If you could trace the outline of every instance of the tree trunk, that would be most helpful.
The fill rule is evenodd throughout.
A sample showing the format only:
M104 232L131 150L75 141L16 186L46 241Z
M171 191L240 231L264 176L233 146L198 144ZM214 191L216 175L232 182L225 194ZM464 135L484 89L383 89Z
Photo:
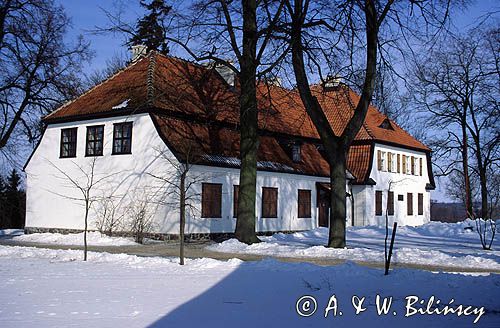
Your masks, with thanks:
M261 241L256 236L255 228L256 214L255 212L258 138L257 130L258 128L258 119L256 93L256 51L257 37L256 10L256 0L242 0L243 16L243 50L240 62L240 77L241 93L239 98L240 112L240 156L241 160L240 177L240 184L238 204L238 212L235 233L236 238L240 241L249 244Z
M337 159L334 165L330 165L330 187L331 185L330 211L329 238L327 247L342 248L346 247L346 237L345 233L346 225L346 175L345 176L346 168L346 152L340 147L334 150L330 150L332 155Z
M180 247L180 255L179 253L180 261L180 265L184 265L184 246L185 224L185 192L186 194L185 187L185 182L186 174L184 171L181 175L180 182L180 229L179 233Z
M3 42L6 32L5 24L6 18L11 6L12 0L6 0L0 10L0 49L4 48L3 47Z
M481 217L484 221L489 218L488 202L488 196L487 175L486 168L484 164L482 156L481 147L478 139L476 146L476 153L477 167L479 175L480 184L481 202Z
M302 29L304 22L304 5L300 0L296 0L292 18L291 41L292 63L299 93L305 108L314 125L322 141L330 168L331 204L328 247L344 248L346 243L345 233L346 219L346 191L345 187L346 179L345 173L346 169L346 155L350 145L364 122L368 108L374 89L376 73L377 45L378 28L377 21L377 14L374 2L368 0L365 7L367 48L366 57L366 74L360 99L354 111L353 117L349 121L341 136L335 135L333 129L316 97L311 92L304 61L304 51L302 43Z
M87 199L85 202L85 212L84 231L84 261L87 261L87 238L88 220L89 206L89 202Z
M470 181L469 171L468 156L468 141L466 127L466 123L462 122L462 153L461 151L462 158L462 166L464 177L464 183L465 203L464 203L466 211L466 217L472 218L473 214L472 199Z

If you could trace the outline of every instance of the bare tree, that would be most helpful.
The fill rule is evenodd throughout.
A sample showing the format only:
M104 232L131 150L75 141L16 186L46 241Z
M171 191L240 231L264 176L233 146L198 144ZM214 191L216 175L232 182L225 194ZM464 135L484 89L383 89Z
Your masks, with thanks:
M466 213L470 217L477 216L473 211L473 194L470 180L472 176L478 177L481 206L480 218L489 219L488 190L488 173L498 168L500 157L500 131L498 121L500 114L499 100L500 96L500 62L498 52L500 45L500 31L498 27L487 29L482 25L461 36L449 36L443 46L431 52L429 57L421 58L415 66L417 81L415 85L416 99L421 108L431 113L433 122L445 132L435 144L438 150L445 159L441 174L447 175L456 170L460 163L460 173L463 177ZM426 64L422 66L424 59Z
M449 197L461 203L462 204L466 204L466 197L470 197L470 201L473 203L477 201L477 196L479 193L477 181L477 176L473 175L470 175L469 186L472 195L468 195L464 191L466 190L465 185L466 180L464 179L464 175L461 169L459 164L455 169L452 169L450 173L446 176L447 178L445 189Z
M106 67L100 70L96 70L86 76L85 80L86 89L89 89L94 86L102 82L110 77L125 67L126 67L129 61L127 58L119 54L114 54L110 59L106 60Z
M239 87L239 101L240 157L241 161L240 172L240 187L235 235L238 240L249 244L260 241L255 233L255 218L258 135L258 118L256 82L258 78L272 71L286 55L289 49L289 45L276 38L274 32L282 16L284 8L284 0L258 2L254 0L230 1L219 0L210 2L196 1L187 8L177 9L176 28L177 37L166 38L198 61L212 61L217 65L227 68L237 75L236 83Z
M159 149L157 151L161 159L166 165L167 170L161 174L154 174L150 173L150 175L162 182L160 187L162 197L160 203L164 205L176 206L179 210L179 240L180 246L179 251L180 265L184 265L184 255L185 233L186 215L188 212L195 213L196 209L195 204L200 202L200 194L196 192L193 187L201 182L206 180L205 174L191 174L192 166L199 162L201 156L196 145L188 135L183 145L182 149L176 149L177 157L176 159L168 149Z
M364 20L366 24L367 55L366 70L363 92L353 115L341 136L336 136L316 97L312 93L304 60L305 54L305 48L303 32L305 26L313 23L307 21L309 14L309 1L295 0L293 4L287 3L292 22L291 40L292 46L292 61L298 90L305 107L320 136L330 167L331 203L328 247L345 247L345 227L346 209L345 188L347 151L352 141L359 130L364 120L374 90L376 71L378 28L392 2L389 2L380 16L375 5L372 1L367 1L366 5L359 5L358 9L364 13Z
M50 165L59 173L55 177L65 182L65 187L71 189L76 190L76 195L72 197L71 193L65 194L57 192L51 190L51 192L64 198L70 200L83 204L84 208L84 261L87 261L87 237L89 213L94 203L99 200L99 196L97 194L98 189L103 187L110 177L118 173L106 174L100 174L96 172L96 162L98 161L98 157L93 157L85 164L79 164L73 161L74 168L77 173L75 174L70 173L66 170L64 170L49 160Z
M444 7L444 19L448 14L449 2L424 2L410 1L406 3L389 0L384 2L371 0L361 1L322 1L314 2L307 0L287 0L287 7L291 22L290 36L292 47L292 63L298 90L305 108L317 130L325 150L326 158L330 165L331 201L329 247L345 247L345 224L346 210L345 187L346 158L349 147L363 124L375 88L378 54L383 55L384 45L390 44L394 45L394 34L389 38L390 32L397 29L401 33L411 28L411 15L415 10L426 16L423 23L427 23L426 27L431 27L431 22L442 26L443 18L436 17L441 14L440 5ZM355 63L360 61L365 64L360 68L364 77L360 92L360 98L354 109L354 113L340 133L335 133L309 82L308 71L318 74L322 80L324 75L320 72L325 68L342 72L356 69ZM391 42L384 42L384 37L388 40L392 38Z
M41 131L40 116L45 115L64 102L76 96L80 88L80 75L82 61L90 59L88 45L80 36L75 45L69 45L65 40L66 29L69 24L69 20L61 6L57 5L51 0L7 0L2 2L0 9L0 108L1 112L0 127L0 151L8 159L13 161L27 139L31 144L38 140Z
M489 219L473 218L476 224L476 230L480 238L480 240L483 250L491 250L492 244L494 240L496 232L496 221Z

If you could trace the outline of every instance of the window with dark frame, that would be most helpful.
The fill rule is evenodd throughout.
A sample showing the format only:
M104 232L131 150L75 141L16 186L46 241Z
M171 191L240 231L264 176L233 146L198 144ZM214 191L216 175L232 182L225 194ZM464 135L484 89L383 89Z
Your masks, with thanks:
M208 183L202 183L202 218L222 218L221 212L222 198L222 184Z
M60 153L60 157L63 158L67 158L76 157L77 137L77 128L75 127L76 128L71 128L61 129Z
M393 216L394 214L394 192L390 191L388 191L388 202L387 209L388 215Z
M239 195L239 185L233 185L233 217L236 218L237 218L237 214Z
M422 193L418 193L418 215L423 215L423 195Z
M278 188L264 187L262 187L262 200L261 217L266 218L277 218L277 210L278 192Z
M104 125L100 125L98 126L87 126L86 145L86 156L103 156L103 143Z
M376 191L375 198L375 214L378 216L382 215L382 191Z
M413 215L413 194L411 193L407 193L407 215Z
M113 140L113 148L112 155L121 154L131 154L132 130L132 122L126 122L122 123L114 123Z
M298 218L311 218L311 190L303 190L299 189L298 192Z

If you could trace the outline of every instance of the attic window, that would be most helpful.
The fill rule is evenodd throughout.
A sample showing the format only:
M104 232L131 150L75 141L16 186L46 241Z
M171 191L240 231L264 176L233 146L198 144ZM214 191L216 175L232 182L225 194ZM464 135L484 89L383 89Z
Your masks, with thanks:
M280 140L279 143L284 150L288 157L295 163L297 163L301 161L301 143L297 141L291 140Z
M292 161L296 163L301 161L301 145L297 143L296 143L292 145Z
M272 106L268 107L267 107L262 110L265 112L265 114L274 115L278 114L278 111Z
M394 130L394 129L389 119L387 118L378 126L381 128L388 130Z

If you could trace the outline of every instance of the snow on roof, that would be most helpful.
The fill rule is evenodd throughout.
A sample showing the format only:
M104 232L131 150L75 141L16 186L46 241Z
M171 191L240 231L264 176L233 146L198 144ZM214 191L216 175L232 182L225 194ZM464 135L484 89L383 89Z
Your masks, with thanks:
M120 109L125 108L127 107L130 100L131 99L127 99L125 100L119 104L112 107L112 109Z

